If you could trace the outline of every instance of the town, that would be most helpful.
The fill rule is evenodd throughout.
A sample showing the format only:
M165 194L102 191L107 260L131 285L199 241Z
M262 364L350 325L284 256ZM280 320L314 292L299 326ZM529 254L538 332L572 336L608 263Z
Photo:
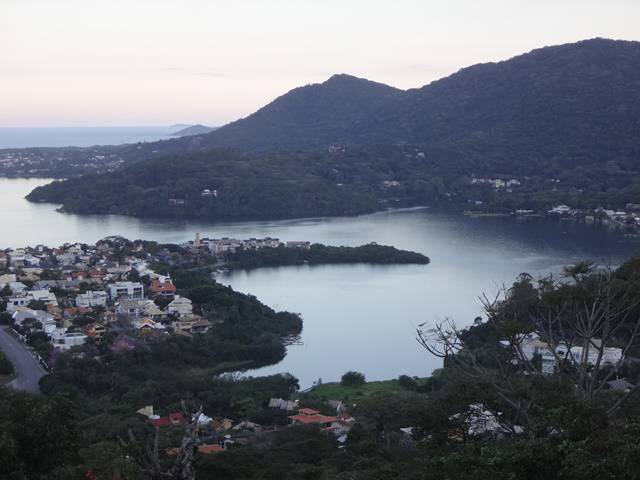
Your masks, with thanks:
M77 359L100 358L99 346L114 354L131 351L172 336L189 337L205 334L223 323L217 315L197 307L192 300L180 294L170 275L153 270L156 265L189 266L205 257L212 262L223 261L222 254L243 249L282 248L308 249L311 243L304 241L281 242L276 238L222 239L203 238L199 233L194 240L180 245L159 245L154 242L137 241L131 242L120 237L108 237L92 245L76 243L54 248L42 246L0 250L0 294L2 298L0 320L38 361L44 371L56 371L56 359L63 353ZM182 427L191 422L197 423L199 452L206 454L224 450L230 444L248 442L247 438L278 429L274 426L264 426L247 420L210 417L203 412L194 420L181 411L169 411L159 416L157 406L147 404L138 411L153 428ZM317 425L343 442L354 419L341 402L334 402L324 409L325 413L300 406L297 400L277 398L264 398L270 408L286 413L290 424ZM167 449L167 455L175 454L175 449Z
M155 263L164 263L174 266L183 265L203 256L223 262L221 255L240 250L285 247L309 249L310 241L292 241L284 243L272 238L238 240L227 238L218 239L202 238L198 233L195 239L172 253L164 247L152 254L144 250L144 242L134 242L134 256L115 259L116 251L122 240L116 237L105 239L92 246L80 244L66 244L58 248L40 246L0 251L0 290L6 306L5 317L10 316L15 329L24 339L35 337L48 341L53 350L67 350L85 343L90 339L99 344L107 333L147 335L167 334L188 335L206 332L212 325L211 320L194 312L191 300L178 294L170 276L152 270L149 266ZM40 347L49 350L49 346Z

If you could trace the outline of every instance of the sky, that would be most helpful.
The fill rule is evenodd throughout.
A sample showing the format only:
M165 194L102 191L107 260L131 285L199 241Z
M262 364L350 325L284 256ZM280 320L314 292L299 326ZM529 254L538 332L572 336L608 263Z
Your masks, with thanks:
M403 88L419 87L475 63L503 60L539 47L599 37L640 41L640 0L169 0L0 0L0 127L87 126L146 126L201 123L217 126L245 116L296 86L322 82L335 73L347 73Z

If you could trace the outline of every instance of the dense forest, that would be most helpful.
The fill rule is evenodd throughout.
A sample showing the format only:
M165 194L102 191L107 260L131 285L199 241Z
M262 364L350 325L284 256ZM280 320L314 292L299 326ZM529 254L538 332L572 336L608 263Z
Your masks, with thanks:
M196 478L247 479L473 479L477 478L518 479L638 478L640 398L636 394L640 380L637 358L640 353L640 260L634 259L613 270L597 269L585 262L566 268L563 277L535 279L522 273L498 300L484 298L485 320L478 318L471 327L458 329L453 322L419 327L417 333L423 347L444 359L443 367L424 382L403 376L391 387L366 394L365 378L342 386L343 398L356 420L342 449L331 434L312 426L280 428L246 445L232 445L223 453L195 456ZM136 461L154 438L153 429L135 413L141 402L153 402L164 411L179 408L180 399L193 409L202 404L209 414L281 426L286 423L286 412L266 407L270 397L287 397L296 387L296 379L287 375L244 379L229 376L176 375L182 361L174 349L149 362L133 357L98 362L68 357L42 382L43 396L0 391L0 473L0 478L25 479L82 479L89 470L95 479L136 479L179 478L145 473ZM527 359L522 353L524 335L536 334L549 345L557 345L555 369L544 374L540 353ZM593 359L567 357L558 350L562 346L592 345ZM313 391L299 395L301 404L330 413L332 409ZM179 428L164 430L158 439L161 452L182 435ZM600 352L619 347L622 360L605 363ZM488 419L476 424L474 415L464 413L474 405L483 408ZM161 453L159 466L171 466L172 458ZM625 379L625 389L610 387L615 378ZM493 430L483 428L495 421Z
M428 264L430 260L425 255L415 252L397 249L394 247L375 244L369 244L356 247L337 246L328 246L320 244L312 244L309 249L301 248L290 248L283 245L277 248L270 248L241 250L223 255L226 267L238 269L252 269L256 268L307 264L311 265L364 263L380 265L391 264Z
M81 213L121 213L140 216L189 216L201 218L275 218L362 213L392 206L421 205L476 205L477 201L496 209L525 208L542 209L561 202L584 208L617 207L640 200L638 161L640 153L637 131L640 126L640 43L597 39L544 48L504 61L473 66L421 88L404 91L345 75L337 75L322 84L301 87L286 94L251 115L207 134L147 144L107 148L98 162L96 148L86 154L104 170L119 166L144 161L114 173L106 173L39 189L29 196L30 200L62 203L66 210ZM518 188L497 191L471 182L476 177L519 180ZM218 196L199 197L203 189L217 190ZM75 149L73 164L82 164ZM65 157L58 149L50 156Z

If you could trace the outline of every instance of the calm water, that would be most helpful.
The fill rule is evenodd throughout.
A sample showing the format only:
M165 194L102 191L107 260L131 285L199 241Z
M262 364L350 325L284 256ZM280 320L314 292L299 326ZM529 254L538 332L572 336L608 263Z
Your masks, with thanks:
M132 239L143 238L167 242L180 242L194 237L196 232L212 236L275 236L285 240L307 240L337 245L357 245L373 241L422 252L430 256L432 263L427 266L363 266L291 267L232 273L218 279L241 291L253 294L272 307L302 313L304 317L303 345L290 347L286 359L278 365L258 370L260 374L289 371L297 375L306 387L319 378L325 381L335 380L349 369L361 370L371 379L393 378L401 374L426 375L439 366L439 361L428 356L415 342L414 326L451 317L461 324L467 324L483 312L477 297L484 292L495 293L501 284L510 282L523 271L540 277L582 258L614 264L640 250L640 243L608 231L580 225L538 221L523 222L496 218L472 219L461 216L437 214L424 210L393 212L350 218L220 224L179 221L143 220L117 216L81 216L56 213L52 205L30 204L22 199L32 188L48 180L0 179L0 247L42 244L58 245L67 241L93 242L107 235L119 234Z
M83 147L98 145L118 145L127 143L148 142L166 138L181 128L164 127L48 127L46 128L0 128L0 148L53 147L78 146Z

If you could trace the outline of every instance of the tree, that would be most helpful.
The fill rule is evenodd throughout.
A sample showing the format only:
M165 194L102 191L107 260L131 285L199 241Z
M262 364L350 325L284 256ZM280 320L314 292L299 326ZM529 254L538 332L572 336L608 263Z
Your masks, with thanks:
M349 371L344 374L341 379L341 384L344 386L355 386L364 385L366 382L365 375L359 372L353 371Z
M480 386L480 396L487 404L507 413L502 419L513 425L524 425L528 435L547 434L540 424L550 420L544 416L559 404L573 405L564 412L566 418L556 417L548 427L555 428L569 418L593 418L591 425L598 425L612 417L640 387L635 387L622 394L610 394L607 383L621 373L627 356L640 346L640 300L635 282L623 280L613 271L593 271L590 264L581 264L579 268L571 269L572 282L556 282L548 278L538 282L538 287L526 286L530 279L521 276L516 289L503 289L502 294L492 300L482 297L488 319L486 323L462 330L451 320L430 327L423 324L418 328L417 337L420 344L432 354L443 359L445 367L455 369L468 383ZM545 355L553 357L556 372L543 371L541 362L524 353L523 345L531 333L535 333L545 347ZM620 355L612 358L613 352Z

